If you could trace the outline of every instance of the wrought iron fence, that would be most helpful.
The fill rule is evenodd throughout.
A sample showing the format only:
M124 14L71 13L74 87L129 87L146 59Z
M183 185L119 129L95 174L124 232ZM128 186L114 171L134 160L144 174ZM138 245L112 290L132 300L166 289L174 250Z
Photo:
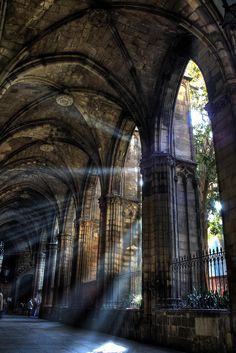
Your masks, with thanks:
M227 308L229 304L228 289L227 271L225 257L225 252L221 247L220 249L216 248L216 250L209 250L190 255L191 256L185 256L175 259L170 266L171 275L172 301L173 305L178 307L197 308L205 308L209 309L218 308Z
M141 271L128 271L130 272L125 272L115 276L110 284L110 287L107 294L107 298L104 304L103 303L103 308L108 309L136 309L140 308L141 304L142 297L141 293L142 283L142 275Z

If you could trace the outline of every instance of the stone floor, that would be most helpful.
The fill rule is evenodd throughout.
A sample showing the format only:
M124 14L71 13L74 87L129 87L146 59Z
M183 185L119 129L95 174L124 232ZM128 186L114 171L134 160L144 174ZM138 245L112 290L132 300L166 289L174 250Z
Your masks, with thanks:
M154 346L138 343L134 341L119 338L91 331L83 330L66 326L61 323L19 316L4 316L0 321L0 353L124 353L177 353L177 351L160 348Z

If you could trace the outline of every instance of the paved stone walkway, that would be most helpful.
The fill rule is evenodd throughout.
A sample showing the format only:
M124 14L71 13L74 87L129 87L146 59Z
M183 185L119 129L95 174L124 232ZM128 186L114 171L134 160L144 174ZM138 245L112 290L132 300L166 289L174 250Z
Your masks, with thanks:
M82 330L77 328L72 328L57 322L51 322L44 320L29 318L22 316L4 316L0 321L0 353L177 353L177 351L159 348L154 346L138 343L134 341L119 338L91 331Z

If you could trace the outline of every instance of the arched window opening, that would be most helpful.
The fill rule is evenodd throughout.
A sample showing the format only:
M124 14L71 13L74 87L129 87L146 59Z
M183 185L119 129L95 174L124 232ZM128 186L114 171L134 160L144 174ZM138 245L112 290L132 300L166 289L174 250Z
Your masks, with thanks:
M197 65L192 61L190 61L186 69L185 73L191 79L190 86L191 123L193 130L193 139L195 154L195 158L197 165L197 173L199 184L200 207L203 237L203 244L204 248L211 248L216 250L215 244L217 243L219 247L224 247L223 230L222 223L220 199L214 147L211 123L206 110L205 107L208 101L208 97L205 82L201 72Z
M101 195L101 191L99 179L98 177L94 177L91 181L88 189L86 193L86 197L84 205L83 213L80 220L80 236L79 234L81 252L82 252L80 256L82 261L81 281L85 283L96 281L97 271L97 263L98 251L97 253L98 246L99 226L100 216L99 199Z
M120 209L121 215L121 222L120 239L117 243L116 247L119 252L119 270L114 279L113 293L112 298L112 306L123 308L138 308L141 306L142 294L142 258L141 249L142 243L141 196L142 182L139 165L141 157L141 148L139 132L135 129L128 146L126 153L124 164L122 170L121 179L122 188Z
M7 241L3 242L4 241L0 241L0 281L2 290L4 290L5 295L8 300L7 304L8 308L8 312L12 312L11 308L14 303L13 302L13 296L15 288L15 277L17 261L17 249L11 242Z
M141 147L138 129L135 129L130 142L127 152L124 167L123 179L124 179L123 195L124 199L123 206L123 238L122 261L122 270L123 276L127 279L124 288L124 292L123 296L128 299L125 305L131 307L139 307L141 304L141 282L142 278L141 273L142 259L141 248L142 240L141 236L142 230L141 210L142 186L142 181L139 164L141 157Z
M76 274L77 284L77 296L79 296L79 307L92 307L94 304L94 299L96 294L97 284L98 258L100 215L99 200L101 196L101 192L100 181L96 174L89 179L84 199L83 208L79 222L78 253L77 276Z
M173 149L176 159L175 191L176 217L172 256L173 260L171 267L172 289L172 295L178 305L196 309L204 307L211 308L225 307L229 306L228 295L227 273L225 259L221 210L215 156L211 124L205 109L208 99L207 91L204 79L200 70L194 62L190 61L185 71L177 97L173 126Z

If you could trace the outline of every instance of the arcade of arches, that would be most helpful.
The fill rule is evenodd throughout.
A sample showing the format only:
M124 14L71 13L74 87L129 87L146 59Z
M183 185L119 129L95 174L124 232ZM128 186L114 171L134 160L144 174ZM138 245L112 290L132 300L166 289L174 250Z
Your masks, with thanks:
M171 346L193 352L233 352L236 345L236 60L236 5L227 6L227 2L196 0L133 0L129 1L87 0L0 0L0 196L0 240L4 247L1 257L1 285L6 296L12 297L14 309L39 293L42 299L40 317L67 322L127 337ZM207 107L212 125L222 210L230 305L227 310L187 310L170 307L175 290L169 263L176 258L202 250L201 220L199 216L198 185L189 110L189 92L190 78L183 75L190 58L198 65L205 79L209 100Z

